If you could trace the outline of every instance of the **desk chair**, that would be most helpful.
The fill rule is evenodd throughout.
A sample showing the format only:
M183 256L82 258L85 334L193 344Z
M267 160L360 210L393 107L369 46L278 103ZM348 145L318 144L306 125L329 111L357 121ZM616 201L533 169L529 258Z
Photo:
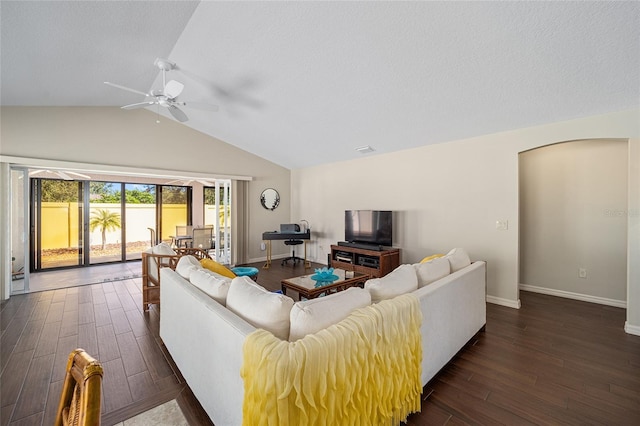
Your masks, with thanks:
M281 265L285 265L289 260L292 260L294 265L296 265L298 261L303 261L303 259L295 255L295 246L298 245L303 244L303 240L290 239L284 241L284 244L288 246L293 246L292 255L282 260L282 261Z

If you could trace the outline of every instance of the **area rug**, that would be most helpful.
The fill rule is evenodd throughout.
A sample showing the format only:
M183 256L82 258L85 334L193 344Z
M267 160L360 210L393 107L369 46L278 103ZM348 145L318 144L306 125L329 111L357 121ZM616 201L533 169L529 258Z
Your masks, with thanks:
M139 426L143 425L166 426L189 426L189 424L185 418L176 400L174 399L147 411L116 425L117 426Z

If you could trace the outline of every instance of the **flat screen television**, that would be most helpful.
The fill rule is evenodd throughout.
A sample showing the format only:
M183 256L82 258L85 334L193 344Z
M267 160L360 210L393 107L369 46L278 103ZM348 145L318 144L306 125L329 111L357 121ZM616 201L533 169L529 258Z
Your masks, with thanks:
M383 246L392 246L392 211L366 210L345 210L345 240L349 242L360 243Z

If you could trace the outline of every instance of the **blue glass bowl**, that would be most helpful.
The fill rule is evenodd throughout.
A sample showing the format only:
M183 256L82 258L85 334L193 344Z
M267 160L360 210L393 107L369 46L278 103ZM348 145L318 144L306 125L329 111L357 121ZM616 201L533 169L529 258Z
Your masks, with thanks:
M338 276L334 274L319 274L317 273L313 275L310 278L316 281L323 282L332 282L340 278Z
M337 275L333 274L334 270L335 269L331 268L324 267L322 268L315 269L315 273L310 278L316 281L323 282L331 282L340 278Z

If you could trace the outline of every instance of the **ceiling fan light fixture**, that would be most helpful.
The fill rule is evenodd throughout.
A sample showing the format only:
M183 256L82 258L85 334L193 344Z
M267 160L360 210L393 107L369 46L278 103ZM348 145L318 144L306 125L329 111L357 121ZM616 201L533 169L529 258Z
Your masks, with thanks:
M176 65L175 63L170 61L166 59L158 58L156 58L153 64L161 70L165 71L169 71L175 69Z

